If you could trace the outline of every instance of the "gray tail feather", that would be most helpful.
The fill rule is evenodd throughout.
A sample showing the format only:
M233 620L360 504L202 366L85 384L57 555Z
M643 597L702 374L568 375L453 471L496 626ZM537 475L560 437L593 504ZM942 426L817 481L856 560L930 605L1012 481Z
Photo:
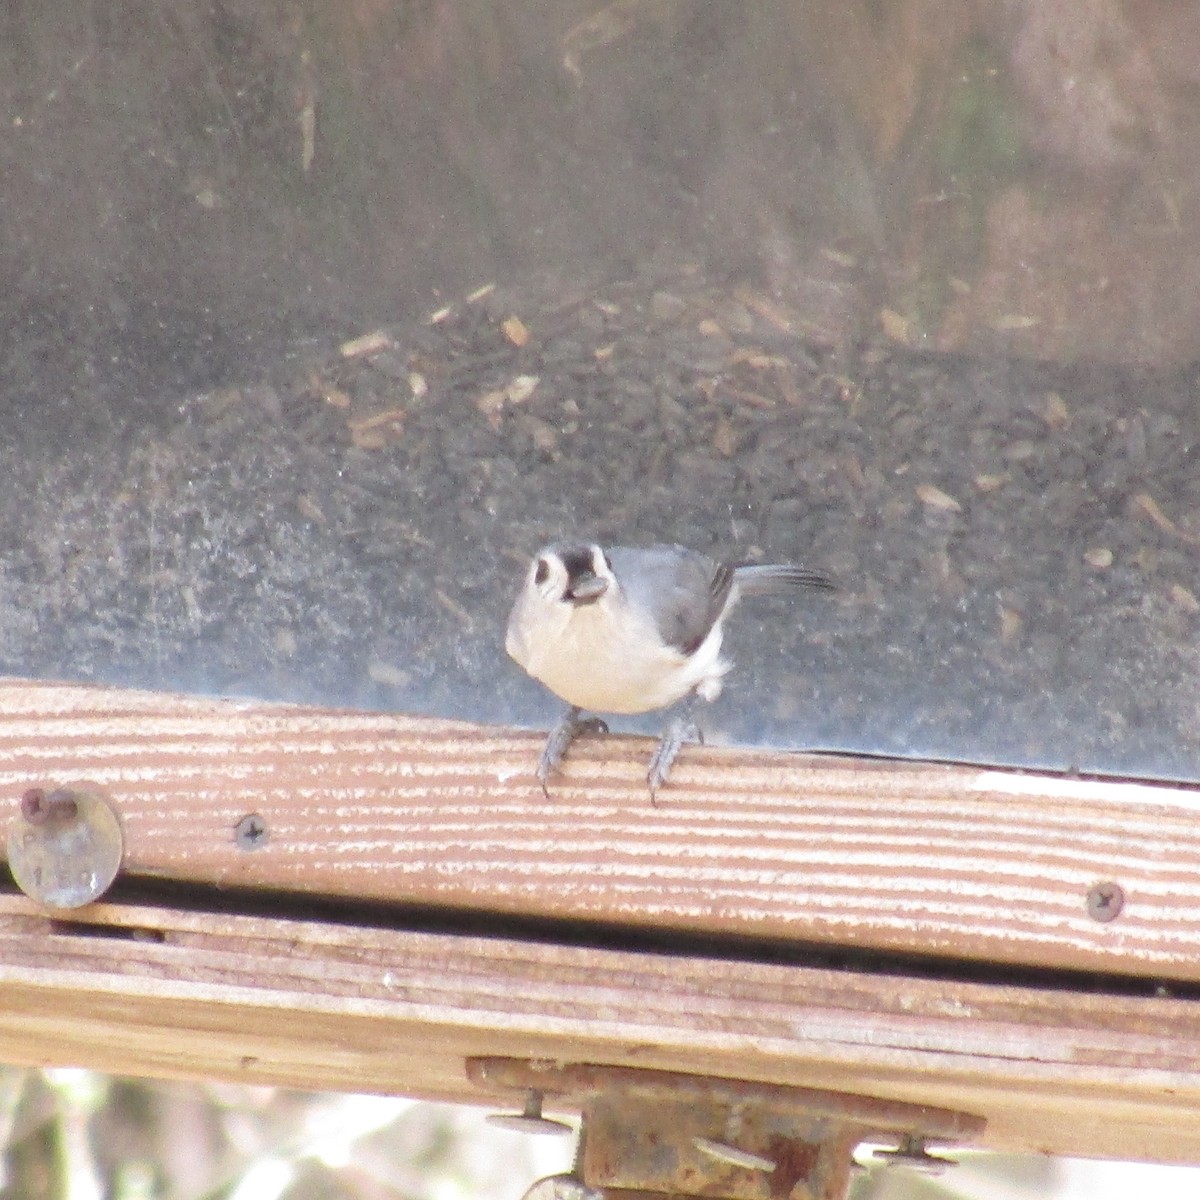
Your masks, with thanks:
M767 564L763 565L740 565L735 568L735 578L739 591L744 595L764 594L785 592L793 589L808 588L824 590L832 590L837 586L828 576L816 571L790 564Z

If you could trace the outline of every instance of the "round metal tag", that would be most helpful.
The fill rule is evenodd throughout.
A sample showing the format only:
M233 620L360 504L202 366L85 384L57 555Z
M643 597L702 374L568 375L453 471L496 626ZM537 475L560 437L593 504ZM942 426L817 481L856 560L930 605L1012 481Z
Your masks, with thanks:
M8 863L16 884L26 895L49 908L73 909L95 901L107 891L119 870L123 854L123 836L116 814L98 789L85 785L69 789L29 789L22 798L21 811L8 837Z

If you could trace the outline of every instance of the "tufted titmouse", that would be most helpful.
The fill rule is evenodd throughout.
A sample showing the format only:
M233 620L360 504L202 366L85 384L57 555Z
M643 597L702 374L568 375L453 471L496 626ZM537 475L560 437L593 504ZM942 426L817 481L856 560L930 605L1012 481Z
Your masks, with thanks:
M669 723L652 758L648 774L651 798L666 780L683 741L699 736L691 716L697 699L713 701L731 664L720 657L724 620L741 596L834 586L825 575L794 565L719 564L701 553L675 544L636 548L563 543L548 546L535 555L509 617L505 650L530 674L571 706L551 733L538 763L537 776L546 792L548 779L578 732L608 729L602 721L581 719L582 710L627 714L648 712L687 699L679 715Z

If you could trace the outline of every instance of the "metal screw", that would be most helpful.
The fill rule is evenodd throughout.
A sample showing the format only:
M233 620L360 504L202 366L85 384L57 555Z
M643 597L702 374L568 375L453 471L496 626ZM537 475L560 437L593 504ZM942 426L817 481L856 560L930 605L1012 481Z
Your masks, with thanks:
M510 1113L501 1113L491 1114L486 1118L489 1124L515 1132L534 1134L546 1134L563 1135L572 1132L572 1126L566 1122L544 1117L542 1113L544 1094L536 1090L530 1090L527 1094L523 1110L520 1114Z
M1107 881L1093 885L1087 894L1086 905L1089 916L1099 922L1106 923L1115 920L1121 913L1125 900L1124 890L1115 882Z
M707 1156L720 1162L750 1170L773 1172L778 1165L775 1161L765 1156L719 1141L697 1136L692 1138L692 1143L696 1149Z
M239 848L246 850L255 850L266 844L268 837L268 829L265 821L258 813L252 813L244 816L239 820L235 828L235 841Z
M902 1166L925 1174L936 1175L957 1164L955 1160L931 1154L927 1148L926 1138L917 1134L907 1134L902 1137L899 1146L895 1149L874 1149L872 1158L886 1161L888 1166Z

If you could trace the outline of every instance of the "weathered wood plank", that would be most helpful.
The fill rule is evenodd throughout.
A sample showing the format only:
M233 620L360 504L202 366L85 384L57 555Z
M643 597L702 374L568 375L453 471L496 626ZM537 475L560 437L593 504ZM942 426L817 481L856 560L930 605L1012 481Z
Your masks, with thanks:
M482 1053L648 1067L841 1090L967 1111L988 1118L985 1145L997 1148L1186 1162L1200 1160L1200 1018L1194 1002L1049 991L561 946L101 904L81 912L79 926L51 921L20 896L0 899L0 1060L23 1065L76 1064L121 1074L230 1079L314 1088L394 1092L437 1099L482 1100L464 1075L464 1058Z
M0 797L15 801L28 786L92 780L109 792L125 826L128 874L535 916L801 941L1013 964L1200 980L1200 792L1193 788L1081 780L980 769L689 747L655 808L644 786L645 740L616 737L580 743L547 802L531 775L541 737L446 721L14 681L0 682ZM1104 879L1120 882L1127 900L1117 921L1092 920L1085 905L1090 886ZM261 812L269 831L265 846L250 853L234 845L233 826L247 812Z

